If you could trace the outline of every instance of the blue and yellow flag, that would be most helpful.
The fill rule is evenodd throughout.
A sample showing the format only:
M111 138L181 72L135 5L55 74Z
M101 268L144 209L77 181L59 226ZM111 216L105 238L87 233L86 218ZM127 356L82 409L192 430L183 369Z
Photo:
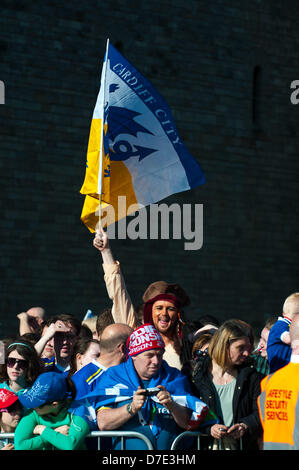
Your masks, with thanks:
M113 218L105 217L105 224L108 225L141 208L157 202L173 194L193 188L205 182L205 177L199 165L181 141L168 105L147 79L143 76L108 42L102 72L100 89L93 115L87 153L87 165L84 183L80 192L86 196L82 212L81 219L91 232L96 231L104 209L113 206ZM119 209L119 196L126 204Z

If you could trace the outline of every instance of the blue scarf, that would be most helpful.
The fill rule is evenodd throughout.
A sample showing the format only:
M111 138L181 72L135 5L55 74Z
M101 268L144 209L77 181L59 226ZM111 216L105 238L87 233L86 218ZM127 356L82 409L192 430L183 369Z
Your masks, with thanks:
M96 387L93 392L83 397L73 407L75 414L79 414L86 419L87 415L93 415L93 421L95 417L95 411L101 407L108 406L124 401L132 400L134 394L141 383L134 367L132 359L130 357L126 362L116 366L111 367L103 373ZM163 360L162 365L158 372L148 383L148 387L164 386L171 396L173 401L190 409L191 413L188 429L192 430L196 428L217 422L214 415L209 412L208 406L198 398L192 395L191 388L187 378L178 369L171 367ZM157 437L161 429L158 413L153 413L154 403L160 401L154 396L146 398L145 402L138 414L139 420L142 425L149 425L154 436ZM80 407L80 403L90 410L84 417L82 413L76 412Z

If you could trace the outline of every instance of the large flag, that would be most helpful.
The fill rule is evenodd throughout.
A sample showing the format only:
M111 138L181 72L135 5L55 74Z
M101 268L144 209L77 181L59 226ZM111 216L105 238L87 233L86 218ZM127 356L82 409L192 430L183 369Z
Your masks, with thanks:
M108 217L106 214L104 227L141 208L157 202L175 193L188 190L205 182L205 177L199 165L186 148L179 136L170 109L158 92L108 41L102 72L100 89L92 119L87 154L87 161L85 179L80 192L86 196L82 212L81 219L92 233L96 230L104 209L113 208Z

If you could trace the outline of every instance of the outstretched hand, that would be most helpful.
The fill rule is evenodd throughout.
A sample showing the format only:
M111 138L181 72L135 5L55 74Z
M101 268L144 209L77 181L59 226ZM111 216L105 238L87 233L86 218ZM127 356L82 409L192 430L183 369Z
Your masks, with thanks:
M96 232L93 242L94 247L98 249L99 251L103 251L104 249L109 247L109 242L107 233L101 228Z

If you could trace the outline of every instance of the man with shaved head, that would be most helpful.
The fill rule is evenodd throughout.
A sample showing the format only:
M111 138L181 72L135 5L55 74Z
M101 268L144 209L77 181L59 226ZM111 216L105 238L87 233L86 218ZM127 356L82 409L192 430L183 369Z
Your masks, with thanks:
M102 332L100 340L100 355L98 360L94 360L77 371L72 377L77 389L76 399L78 399L94 390L99 379L103 372L112 366L117 365L126 360L126 343L128 338L132 331L132 328L125 324L119 323L114 323L107 326Z
M21 335L29 333L34 333L38 332L41 326L45 319L45 312L44 308L36 306L38 307L33 307L29 308L26 312L20 312L17 316L20 322L19 327L19 334Z
M261 388L262 392L258 399L259 412L264 431L263 440L263 446L264 450L299 450L299 399L298 395L299 389L299 313L293 315L290 331L291 356L288 364L263 379L261 383Z

